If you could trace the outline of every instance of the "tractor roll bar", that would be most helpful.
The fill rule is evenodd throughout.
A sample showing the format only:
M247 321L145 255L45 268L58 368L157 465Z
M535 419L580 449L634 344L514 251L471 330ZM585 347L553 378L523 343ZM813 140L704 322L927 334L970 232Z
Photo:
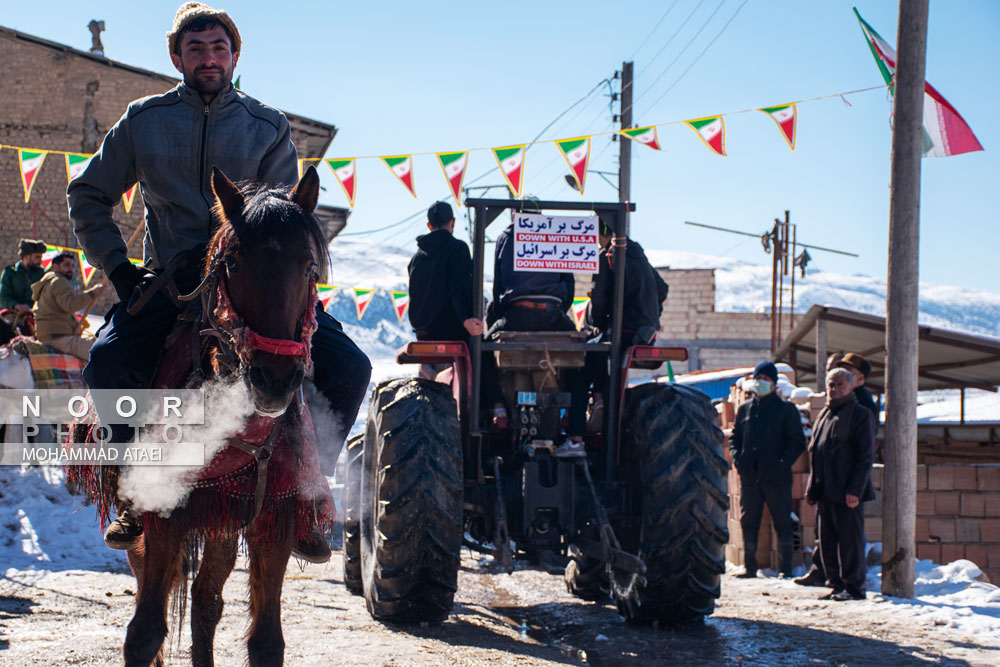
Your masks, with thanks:
M608 399L605 403L606 431L603 440L606 455L605 480L613 483L617 459L621 396L622 388L620 384L622 361L621 328L624 288L626 240L629 232L628 213L635 210L634 202L577 202L528 200L532 209L563 211L592 211L606 224L613 234L614 293L611 324L612 332L610 348L605 344L570 344L601 353L610 352L610 377ZM484 300L485 233L488 226L505 210L523 211L525 200L482 198L466 198L465 206L473 210L473 316L483 320ZM488 343L484 349L482 337L475 336L471 338L472 398L469 403L471 437L481 438L478 413L481 378L481 354L483 350L497 350L501 344Z

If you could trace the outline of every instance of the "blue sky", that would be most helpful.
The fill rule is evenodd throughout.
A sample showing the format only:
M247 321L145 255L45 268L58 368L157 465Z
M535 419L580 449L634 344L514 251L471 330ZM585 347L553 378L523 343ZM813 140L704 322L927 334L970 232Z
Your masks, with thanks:
M335 124L341 129L327 156L387 155L498 146L529 141L576 100L599 88L542 135L542 140L572 137L612 129L605 86L597 86L630 58L635 61L635 123L658 124L772 105L876 85L882 82L851 10L852 5L894 45L898 4L890 1L666 0L659 2L392 2L369 3L297 2L225 2L242 32L244 46L238 69L245 91L274 106ZM685 226L685 219L762 234L788 208L801 241L857 252L859 259L813 252L814 265L832 271L885 276L887 259L890 161L890 104L883 90L800 104L796 151L790 151L771 120L757 111L726 117L728 157L713 156L683 124L659 128L663 153L634 145L632 197L638 209L632 220L633 236L648 248L686 250L770 263L757 240ZM1000 193L1000 131L997 127L1000 4L994 0L931 3L927 78L967 119L987 151L922 162L921 280L997 291ZM57 2L6 4L0 24L85 49L91 44L86 25L92 17L107 21L104 43L107 57L173 75L163 38L179 2ZM448 194L434 156L415 157L416 201L378 160L358 161L358 199L347 232L354 234L393 225ZM568 170L552 144L538 144L527 152L524 191L549 199L580 199L561 178ZM465 184L503 183L489 152L473 152ZM423 229L421 215L368 238L406 248ZM606 137L594 137L591 169L616 171L618 146ZM592 173L587 182L587 200L616 200L617 192ZM331 171L321 168L326 204L347 205ZM339 276L361 286L364 276Z

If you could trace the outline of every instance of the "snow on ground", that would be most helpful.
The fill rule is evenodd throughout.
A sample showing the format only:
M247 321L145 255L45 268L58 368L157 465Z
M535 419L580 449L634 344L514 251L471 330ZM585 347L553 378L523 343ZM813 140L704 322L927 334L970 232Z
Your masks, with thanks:
M954 423L959 421L960 409L960 391L955 389L921 392L918 396L917 421L921 423L930 423L939 422ZM986 422L1000 422L1000 394L976 389L967 389L965 401L965 423Z

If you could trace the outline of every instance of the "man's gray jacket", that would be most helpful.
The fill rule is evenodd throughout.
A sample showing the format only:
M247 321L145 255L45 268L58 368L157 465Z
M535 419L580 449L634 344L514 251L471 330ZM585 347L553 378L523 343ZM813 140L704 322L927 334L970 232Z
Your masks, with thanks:
M207 243L213 230L210 210L214 200L210 182L212 166L220 168L233 182L252 179L275 185L291 185L297 181L297 157L288 121L282 113L230 87L206 106L197 91L182 83L165 93L134 101L107 135L86 169L68 185L67 194L70 214L76 235L90 263L109 274L128 260L125 242L112 217L112 209L124 193L138 181L145 208L146 231L144 241L144 255L148 265L159 270L177 254Z

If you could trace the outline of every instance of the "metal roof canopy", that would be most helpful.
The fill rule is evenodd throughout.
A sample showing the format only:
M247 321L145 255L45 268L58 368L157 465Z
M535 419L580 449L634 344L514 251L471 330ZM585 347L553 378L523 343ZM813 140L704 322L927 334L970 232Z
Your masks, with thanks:
M826 355L836 352L854 352L862 355L873 367L865 385L878 393L885 393L885 318L835 307L813 305L770 358L786 361L796 370L798 386L816 384L816 366L817 324L826 328ZM918 391L951 388L975 388L995 392L1000 384L1000 340L987 338L921 325L918 334ZM820 360L821 367L825 367L825 358Z

